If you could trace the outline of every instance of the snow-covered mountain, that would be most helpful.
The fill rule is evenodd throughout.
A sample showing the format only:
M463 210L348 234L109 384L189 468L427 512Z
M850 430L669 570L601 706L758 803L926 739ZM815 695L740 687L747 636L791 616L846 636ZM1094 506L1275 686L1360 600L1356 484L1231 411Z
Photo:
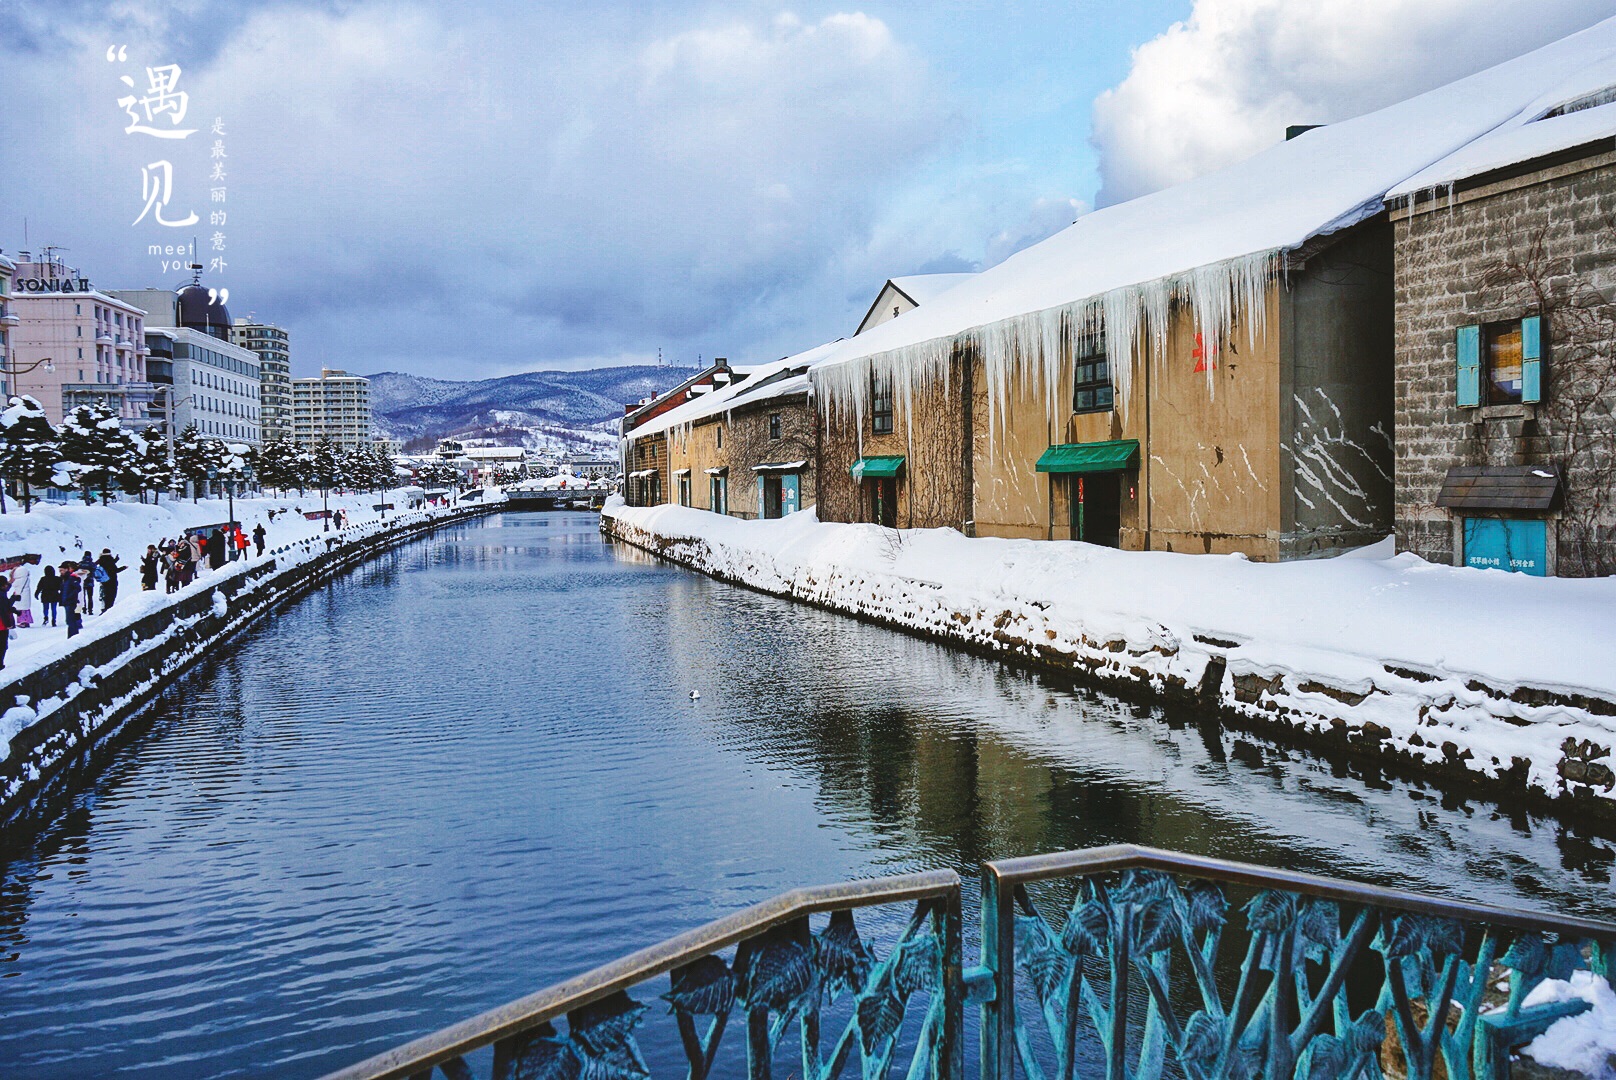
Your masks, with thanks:
M616 425L626 405L668 389L694 374L694 369L676 367L626 366L573 371L538 371L492 379L462 382L389 372L369 375L373 423L379 433L424 447L443 437L492 437L537 448L592 449L615 445Z

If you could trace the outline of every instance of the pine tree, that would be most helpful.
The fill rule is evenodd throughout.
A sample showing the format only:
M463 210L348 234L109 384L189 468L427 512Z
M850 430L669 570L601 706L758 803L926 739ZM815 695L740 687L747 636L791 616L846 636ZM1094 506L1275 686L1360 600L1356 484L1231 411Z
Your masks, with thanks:
M340 452L343 474L347 484L357 489L371 490L372 486L373 463L370 458L367 449L362 445L356 445Z
M258 457L257 474L261 483L266 487L282 491L295 487L301 490L307 482L303 472L303 454L297 445L287 440L279 440L265 445Z
M228 444L215 439L219 463L216 467L217 476L222 482L244 484L253 476L254 453L248 444Z
M119 419L103 402L92 406L78 406L64 421L59 433L57 473L69 482L65 486L78 486L85 504L92 504L94 491L100 491L104 502L110 501L110 493L117 488L118 479L131 448L127 433L123 432Z
M138 490L143 497L148 490L153 494L154 502L160 501L161 492L172 489L177 473L169 458L169 451L165 434L162 428L154 426L146 429L136 435L137 449L130 472L129 483L124 483L125 490Z
M343 455L337 446L327 437L322 436L314 445L310 453L310 480L324 491L340 486L345 479Z
M194 422L183 429L174 447L174 464L180 479L192 485L193 502L197 501L208 478L209 463L206 443Z
M11 397L7 408L0 412L0 512L4 512L4 481L19 485L25 513L30 512L34 499L32 489L50 484L55 470L55 463L60 459L55 440L56 433L49 423L41 404L31 396Z

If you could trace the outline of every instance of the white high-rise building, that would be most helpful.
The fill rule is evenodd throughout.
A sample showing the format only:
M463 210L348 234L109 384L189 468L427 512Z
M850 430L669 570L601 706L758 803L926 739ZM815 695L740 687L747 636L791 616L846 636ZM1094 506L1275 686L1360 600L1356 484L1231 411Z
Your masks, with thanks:
M320 377L292 380L292 438L297 444L307 446L326 438L346 449L372 442L371 417L368 379L337 369L323 369Z
M249 319L236 319L230 331L232 343L256 353L261 363L261 426L264 443L292 439L293 411L288 332L282 327Z

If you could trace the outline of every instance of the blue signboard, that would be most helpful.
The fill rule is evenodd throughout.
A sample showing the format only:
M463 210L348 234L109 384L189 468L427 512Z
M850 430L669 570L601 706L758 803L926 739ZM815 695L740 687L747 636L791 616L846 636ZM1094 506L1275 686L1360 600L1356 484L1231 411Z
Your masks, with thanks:
M1498 569L1538 576L1546 576L1546 522L1542 520L1519 520L1488 518L1464 518L1463 524L1465 566Z
M800 477L795 474L789 474L781 477L781 485L782 517L796 512L799 508L800 490Z

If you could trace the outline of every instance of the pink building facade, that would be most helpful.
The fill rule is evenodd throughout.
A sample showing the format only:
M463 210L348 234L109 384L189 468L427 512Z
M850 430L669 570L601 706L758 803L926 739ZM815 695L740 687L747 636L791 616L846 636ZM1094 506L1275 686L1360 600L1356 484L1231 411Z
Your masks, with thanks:
M10 350L12 333L20 320L11 307L11 284L16 266L11 259L0 253L0 402L4 402L3 389L8 386L11 357Z
M145 311L96 289L88 279L47 252L36 259L20 252L5 307L19 318L9 329L11 355L4 374L4 394L23 393L37 398L54 425L74 406L103 400L127 420L144 418L149 392L146 381Z

